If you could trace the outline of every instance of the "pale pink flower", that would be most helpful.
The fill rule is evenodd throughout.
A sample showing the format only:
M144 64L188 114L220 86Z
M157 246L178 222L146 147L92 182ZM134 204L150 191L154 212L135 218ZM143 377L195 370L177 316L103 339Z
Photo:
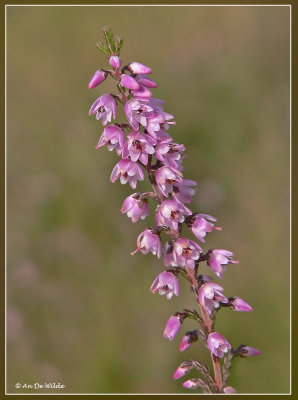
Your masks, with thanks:
M140 200L140 193L134 193L126 198L123 203L121 210L121 214L127 213L127 216L132 219L133 224L134 223L141 218L141 219L145 219L150 213L148 202L146 199L142 200Z
M128 159L121 159L116 165L113 170L110 179L113 184L119 177L120 179L121 184L126 184L128 181L130 185L134 190L136 187L138 179L139 180L144 180L144 174L141 166L136 162L134 162Z
M155 221L157 226L164 226L169 227L174 230L178 230L178 223L182 223L185 219L185 215L190 215L191 211L186 207L180 203L179 203L174 200L165 200L157 209L155 215Z
M161 252L161 245L160 238L157 234L153 233L151 229L147 229L140 234L137 239L137 249L130 254L134 255L137 251L141 250L142 254L146 254L150 252L152 252L153 255L157 255L158 258L160 258Z
M171 316L167 322L164 331L164 337L169 339L170 341L174 339L178 333L180 329L181 325L181 321L179 316L175 315L173 316Z
M200 253L203 251L202 249L198 244L191 240L186 238L180 238L175 241L173 253L174 253L174 259L176 259L176 261L177 265L184 266L189 268L194 269L195 265L195 261L200 257Z
M114 119L115 119L117 114L117 108L115 99L109 94L104 94L96 100L95 101L92 105L89 111L89 115L97 113L96 114L96 120L101 119L104 126L109 122L111 122L112 116L112 114Z
M224 289L218 284L214 282L207 282L200 287L198 296L198 300L200 304L206 311L209 315L211 314L213 310L219 307L221 302L222 303L226 304L230 302L229 301L222 293Z
M213 229L220 230L222 229L219 227L215 227L213 223L209 222L210 221L216 221L216 218L206 214L193 214L193 216L188 219L187 220L187 224L191 229L193 233L200 241L205 242L204 238L209 231L210 233Z
M246 302L242 299L237 297L231 297L227 300L229 300L229 302L228 306L232 309L236 311L248 312L253 310L253 308Z
M112 55L109 59L109 63L113 68L118 69L120 68L121 64L121 60L118 56L114 55Z
M144 166L148 164L148 154L154 154L155 151L154 146L155 142L149 135L143 134L139 132L133 131L127 137L127 141L122 154L124 158L130 157L132 161L136 161L140 160Z
M208 337L207 341L208 347L211 353L220 358L222 358L227 351L232 348L231 347L230 343L220 334L216 332L213 332L208 335Z
M104 128L104 130L99 140L98 144L95 149L97 149L105 145L107 145L109 151L112 151L115 147L119 157L122 153L123 148L125 141L124 134L122 130L117 126L112 124Z
M180 183L183 181L182 174L180 171L167 167L162 167L158 169L157 170L155 176L156 182L159 188L163 195L167 197L169 193L173 191L173 187L175 184Z
M222 249L214 249L209 252L207 260L207 263L215 274L221 279L223 279L223 272L225 272L227 263L228 264L235 263L239 263L239 261L237 260L232 260L232 257L235 255L230 251Z
M163 271L162 273L158 275L156 279L154 281L150 289L152 293L156 293L158 291L160 295L164 295L165 294L167 299L171 299L174 294L177 296L179 295L179 282L176 276L170 272L166 271Z
M173 189L172 196L175 200L179 201L182 203L192 203L193 200L192 197L195 193L195 189L192 188L198 184L195 181L187 179L183 179L182 182L177 182L173 185Z

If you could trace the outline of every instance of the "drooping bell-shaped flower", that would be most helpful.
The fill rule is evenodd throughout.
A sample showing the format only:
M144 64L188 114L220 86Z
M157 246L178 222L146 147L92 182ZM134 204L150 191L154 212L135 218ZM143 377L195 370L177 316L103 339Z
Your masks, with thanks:
M177 296L179 295L179 282L176 276L170 272L166 271L163 271L162 273L158 275L156 279L154 281L150 289L152 293L156 293L158 291L160 295L164 295L165 294L167 299L171 299L174 294Z
M227 351L232 348L231 347L230 343L220 334L216 332L213 332L208 335L207 344L209 349L211 353L220 358L222 358Z
M155 176L156 182L159 188L163 195L167 197L169 193L173 192L173 186L178 183L180 183L183 181L181 172L168 167L162 167L158 169L157 170Z
M120 179L121 184L126 184L128 181L130 185L134 190L136 187L138 179L139 180L144 180L144 174L141 166L136 162L134 162L128 159L121 159L116 165L112 171L110 179L113 184L119 177Z
M216 221L216 218L206 214L193 214L188 220L187 218L187 223L188 227L192 230L193 233L200 241L205 242L204 238L209 231L210 233L213 229L220 230L222 229L219 227L215 227L213 223L209 222L210 221Z
M116 118L117 112L117 108L115 99L109 94L105 94L101 96L92 104L92 105L89 111L89 114L96 114L96 118L97 120L101 119L104 126L109 122L111 122L113 116L114 120Z
M137 251L141 250L142 254L146 254L150 252L152 252L153 255L157 255L158 258L160 258L161 252L161 245L160 238L157 234L152 232L152 229L147 229L144 231L138 236L137 241L137 249L130 254L134 255Z
M170 317L166 324L164 331L164 337L169 339L170 341L174 339L178 333L181 327L181 321L179 315L174 315Z
M145 219L149 214L150 212L149 208L148 201L145 199L140 200L140 193L134 193L126 198L123 203L121 210L121 214L127 213L127 216L132 219L133 224L134 223L141 218L141 219Z
M232 260L232 257L235 255L230 251L222 249L214 249L209 252L207 260L207 263L215 274L221 279L223 279L223 273L226 269L226 265L228 264L235 263L239 263L239 261L237 260Z
M96 149L97 149L105 145L107 145L109 151L111 151L115 148L119 157L122 153L125 140L123 131L117 126L112 124L105 128L102 134L96 147Z
M178 223L182 223L185 219L185 215L190 215L191 211L186 207L180 203L179 203L174 200L165 200L157 209L155 215L155 221L157 226L163 226L169 227L174 230L178 230Z
M222 293L224 289L218 284L214 282L207 282L200 287L198 296L198 300L200 304L209 315L211 314L213 310L219 307L221 302L222 303L226 304L230 302L229 301Z

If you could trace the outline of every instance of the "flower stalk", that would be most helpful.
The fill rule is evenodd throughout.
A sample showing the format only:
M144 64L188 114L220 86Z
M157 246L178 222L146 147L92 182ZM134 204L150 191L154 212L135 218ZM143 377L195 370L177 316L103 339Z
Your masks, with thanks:
M178 379L194 368L200 372L201 377L188 380L183 383L184 388L199 389L204 393L234 393L235 389L228 385L227 381L233 358L237 356L246 357L260 354L259 350L241 344L235 351L226 338L214 330L216 314L223 306L238 311L251 311L253 307L238 297L226 297L223 293L223 287L216 283L211 276L199 274L200 263L207 263L214 275L221 279L228 265L238 263L231 251L223 249L209 249L205 253L196 240L205 243L207 235L214 231L221 231L221 227L215 226L216 218L209 215L191 211L186 205L191 204L197 182L184 178L183 171L184 145L174 142L168 131L175 124L174 117L163 109L163 101L153 97L151 90L158 86L148 75L152 73L152 69L138 62L132 62L121 68L120 51L123 45L123 39L114 37L110 29L104 29L104 42L97 44L97 48L108 57L108 62L112 70L98 69L90 80L89 89L97 87L110 77L114 79L119 94L110 93L104 94L95 100L88 113L94 114L104 127L96 149L106 146L111 151L115 149L117 154L121 158L112 171L110 179L113 183L119 179L122 185L128 183L135 190L138 182L147 178L152 187L149 191L133 193L125 199L121 208L121 213L126 214L134 223L150 215L150 201L156 202L154 212L155 226L146 229L137 237L137 247L131 254L152 254L163 260L166 269L157 276L151 286L151 292L166 296L168 300L180 293L179 277L184 277L190 284L200 313L196 310L185 309L170 316L164 329L164 337L173 340L178 335L185 320L194 319L198 325L198 329L186 332L180 344L180 351L185 351L197 341L203 341L211 356L213 372L202 363L194 359L182 363L173 374L174 379ZM111 122L117 118L117 108L123 105L126 122ZM183 228L188 229L194 236L194 240L183 237Z

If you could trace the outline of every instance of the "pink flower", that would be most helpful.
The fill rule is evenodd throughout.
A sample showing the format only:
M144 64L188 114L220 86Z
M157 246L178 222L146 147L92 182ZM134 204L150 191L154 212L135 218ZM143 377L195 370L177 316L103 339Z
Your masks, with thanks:
M173 316L171 316L167 322L167 323L164 330L164 337L169 339L170 341L174 339L178 333L180 329L181 325L180 317L175 315Z
M141 250L142 254L146 254L150 252L152 252L153 255L157 255L158 258L160 258L161 252L161 245L159 236L157 234L153 233L151 229L147 229L140 234L137 239L137 249L130 254L134 255L137 251Z
M162 161L165 165L166 166L172 167L177 169L180 168L181 170L182 157L181 153L185 151L185 148L183 144L181 144L173 143L171 137L164 137L157 143L155 151L156 151L155 155L158 160Z
M195 378L188 380L183 383L183 385L185 388L192 389L198 389L196 388L201 387L202 381L201 379L197 378L198 379Z
M209 231L210 233L213 229L220 230L222 229L220 227L216 227L211 223L207 220L213 221L217 220L213 217L209 215L205 214L195 214L187 220L187 224L191 229L193 233L200 241L205 242L204 238Z
M231 386L226 386L225 388L224 386L223 392L226 394L231 394L236 393L236 390Z
M174 246L174 259L176 259L176 261L177 265L184 266L189 268L194 269L195 265L195 260L197 260L200 256L201 251L202 253L202 248L192 240L185 238L180 238L175 241Z
M130 71L134 74L150 74L152 72L151 68L148 67L140 63L136 62L132 62L128 67Z
M119 177L120 179L121 184L125 184L128 182L133 189L135 189L137 184L137 180L144 180L144 174L140 165L139 164L128 159L121 159L116 165L113 170L110 179L113 184Z
M249 346L243 345L242 345L237 349L235 350L235 354L240 356L243 357L256 356L261 354L260 350L257 349Z
M165 266L177 266L178 264L177 265L176 255L174 255L174 240L170 240L166 242L163 249L164 255L164 262Z
M157 84L151 79L145 75L141 74L140 74L136 76L136 79L138 83L144 86L152 88L156 88L157 86Z
M226 265L228 264L235 263L240 263L238 262L240 261L236 260L235 261L231 259L233 257L233 253L230 251L222 249L214 249L209 252L208 256L207 263L215 274L221 279L223 279L223 273L226 269Z
M155 221L157 226L165 226L169 227L174 230L178 230L178 223L183 223L185 215L190 215L191 211L186 207L180 203L179 203L174 200L165 200L157 209L155 216Z
M172 192L173 188L174 185L183 181L181 172L168 167L162 167L158 169L157 170L155 176L156 182L159 188L163 195L167 197L168 193Z
M216 332L213 332L208 335L208 337L207 341L208 347L211 353L220 358L222 358L227 351L232 348L231 347L230 343L220 334Z
M109 122L111 122L112 116L112 114L114 119L116 118L117 112L116 102L113 97L109 94L104 94L96 100L95 101L92 105L89 111L90 116L91 115L96 113L96 120L101 119L104 126Z
M207 282L200 287L198 296L198 300L200 304L206 311L209 315L213 312L212 311L220 306L220 303L229 303L229 301L222 293L224 289L218 284L214 282Z
M116 69L120 68L121 64L121 60L118 56L114 55L112 55L109 59L109 63L112 67Z
M175 122L174 121L170 122L170 120L174 118L173 115L172 115L161 110L160 111L156 111L148 116L146 129L150 135L151 135L155 138L157 138L157 133L162 130L166 130L169 128L169 124L175 124Z
M121 214L127 213L127 216L132 219L133 224L134 223L141 218L141 219L145 219L149 214L150 212L148 203L146 199L142 200L140 200L140 193L134 193L126 198L123 203L121 210Z
M192 369L193 369L193 362L191 361L186 361L179 365L174 374L173 373L173 378L176 379L178 379L186 374Z
M196 182L191 180L185 179L183 179L182 182L176 182L173 186L173 190L172 197L176 200L181 202L182 203L192 203L192 197L195 193L195 189L192 188L192 186L196 186L197 184Z
M160 295L164 295L165 294L167 299L171 299L174 294L177 296L179 295L179 282L176 276L173 274L167 271L163 271L162 273L158 275L156 279L154 281L150 289L152 293L156 293L158 290Z
M127 137L127 141L123 153L124 158L130 157L132 161L136 161L140 160L144 165L148 165L148 154L154 154L155 151L153 147L155 143L153 139L148 135L133 131Z
M138 83L134 78L129 75L126 74L122 74L121 77L121 85L126 88L134 90L138 90L140 87Z
M98 144L95 149L97 149L107 144L108 146L108 150L111 151L115 148L119 157L122 153L123 148L125 141L124 134L122 130L117 126L112 124L106 127L105 128L99 140Z
M186 350L190 345L198 340L198 337L197 330L192 330L194 331L190 331L186 332L186 333L182 339L180 345L180 350L181 352Z
M253 308L246 302L242 299L237 297L231 297L230 299L229 297L229 302L228 306L234 310L237 311L248 312L253 310Z
M101 70L97 70L92 77L88 85L89 89L91 89L97 86L103 82L106 78L107 77L107 73L106 72Z
M140 124L145 127L147 126L147 119L150 114L153 110L152 106L146 99L142 100L134 99L130 99L125 105L124 111L127 119L133 129L137 131L139 128L139 124Z
M139 84L137 89L132 90L132 93L135 98L140 98L142 100L144 98L148 98L152 97L152 93L146 86Z

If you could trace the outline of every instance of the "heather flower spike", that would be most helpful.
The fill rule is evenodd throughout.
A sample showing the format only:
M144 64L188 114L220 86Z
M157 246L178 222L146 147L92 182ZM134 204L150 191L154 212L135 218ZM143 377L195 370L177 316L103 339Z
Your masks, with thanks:
M199 274L201 264L206 263L217 278L223 279L223 274L229 264L237 263L231 251L222 249L203 249L197 242L206 243L207 234L211 235L214 230L220 231L221 227L215 226L216 218L189 208L196 190L197 182L184 176L184 169L183 165L185 146L175 142L168 132L171 127L175 125L174 116L164 110L164 101L153 96L153 91L157 86L156 82L147 76L152 73L151 68L139 62L131 61L122 66L120 52L123 45L123 39L119 37L115 38L111 30L107 27L103 32L103 41L97 43L97 47L107 58L110 68L106 70L99 67L89 82L89 89L97 87L106 79L113 78L116 83L116 93L104 93L94 101L89 111L105 127L95 149L105 146L111 151L115 148L118 158L110 178L113 183L119 179L122 185L128 183L135 190L138 183L148 177L149 190L145 192L139 191L126 197L122 204L121 213L126 214L134 223L149 216L150 212L154 213L155 226L144 229L137 238L137 248L132 253L152 254L162 259L164 266L169 268L159 273L151 285L150 292L162 294L169 300L180 293L179 277L183 277L189 282L197 310L187 308L173 314L166 323L163 336L171 341L179 335L183 322L186 318L191 319L196 328L183 334L179 346L180 351L200 356L200 350L196 348L196 341L203 342L210 354L212 370L206 365L193 358L180 364L174 373L173 378L179 379L193 369L198 370L202 376L191 378L183 383L183 388L202 391L204 393L235 393L235 389L228 384L228 375L234 357L246 357L260 355L260 350L241 344L235 351L224 336L214 330L216 316L224 308L245 312L252 311L252 307L239 297L226 297L223 287L214 281L212 276ZM117 109L123 107L124 121L117 121ZM185 233L192 236L188 238Z

